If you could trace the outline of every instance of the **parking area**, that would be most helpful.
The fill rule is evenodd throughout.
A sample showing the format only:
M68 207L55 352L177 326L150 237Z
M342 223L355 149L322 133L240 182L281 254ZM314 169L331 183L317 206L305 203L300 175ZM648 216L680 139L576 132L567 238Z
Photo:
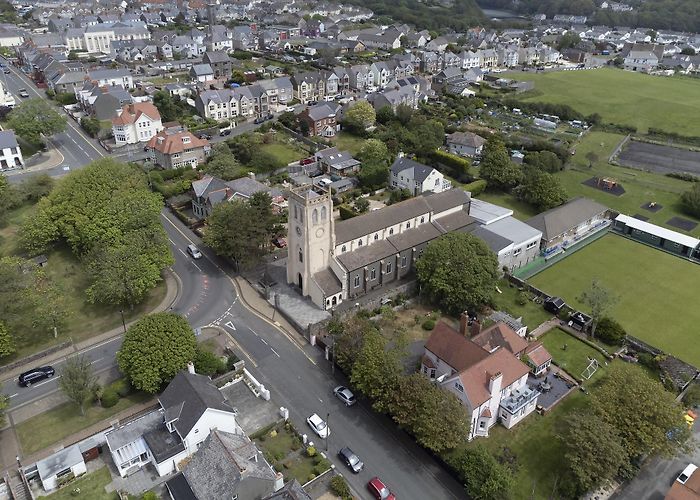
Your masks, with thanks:
M245 382L241 381L226 387L222 388L221 391L233 408L237 410L237 415L236 420L246 434L249 435L279 420L278 408L272 400L266 402L264 399L256 397L248 387Z
M700 175L700 152L692 151L671 146L644 143L632 140L631 139L617 157L620 164L625 166L647 170L662 174L674 172L686 172Z

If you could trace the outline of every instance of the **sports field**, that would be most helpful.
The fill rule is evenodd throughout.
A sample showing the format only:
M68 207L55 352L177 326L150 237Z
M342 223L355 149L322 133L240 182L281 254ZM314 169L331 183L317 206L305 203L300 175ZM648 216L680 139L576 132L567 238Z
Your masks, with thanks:
M550 294L562 296L569 305L587 310L576 299L595 277L606 287L612 290L619 296L619 300L608 314L621 323L628 333L644 341L696 366L700 366L700 344L697 340L698 325L700 321L700 311L695 299L700 293L700 265L688 262L645 245L612 234L604 237L580 250L528 280L534 285Z
M535 82L535 90L522 94L519 98L526 101L544 102L569 105L586 116L595 113L601 114L604 122L638 127L639 133L646 133L649 127L690 136L700 135L700 121L687 118L700 115L700 82L688 77L658 77L610 68L570 71L557 71L544 73L518 72L509 73L506 77Z

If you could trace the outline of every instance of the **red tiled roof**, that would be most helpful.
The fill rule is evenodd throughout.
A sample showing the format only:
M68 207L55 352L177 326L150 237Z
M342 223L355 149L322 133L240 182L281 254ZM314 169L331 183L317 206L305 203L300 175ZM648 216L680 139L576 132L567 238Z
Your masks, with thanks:
M424 355L422 358L422 365L428 368L436 368L436 367L430 357Z
M460 373L459 378L470 402L474 407L479 406L490 399L489 384L491 377L500 372L502 376L501 388L505 388L524 376L529 372L529 368L521 362L511 353L507 349L499 348L484 359Z
M128 104L123 107L120 115L111 119L114 125L124 125L134 123L139 119L142 114L144 114L152 120L160 120L161 118L158 109L152 104L148 102L140 102L138 103Z
M490 413L490 408L487 407L482 411L481 416L482 417L487 418L491 418L492 416L491 411Z
M544 365L547 361L551 361L552 357L551 355L542 344L538 343L529 346L525 352L526 356L530 359L534 366L539 366Z
M444 322L439 321L436 325L426 343L424 347L446 363L457 372L461 371L484 359L488 356L488 352L459 333Z
M172 134L168 134L166 131L162 131L149 140L147 146L163 154L169 155L175 153L180 153L187 149L194 149L204 147L209 145L209 141L205 139L200 139L195 136L189 131L184 131ZM184 143L182 139L189 137L189 142Z
M665 495L665 500L700 500L700 472L694 471L684 485L675 480L669 492Z
M528 344L526 340L520 336L504 322L498 322L472 338L472 342L476 343L486 350L490 352L499 347L503 347L507 349L513 354L518 355L527 348Z

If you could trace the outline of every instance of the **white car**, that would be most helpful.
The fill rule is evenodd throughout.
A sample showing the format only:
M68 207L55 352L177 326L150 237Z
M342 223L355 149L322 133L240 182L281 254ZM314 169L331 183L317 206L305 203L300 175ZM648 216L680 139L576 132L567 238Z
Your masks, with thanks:
M686 467L677 478L676 481L682 484L685 484L690 478L693 474L698 468L695 464L690 464L686 466Z
M330 429L325 421L318 416L316 413L307 418L307 422L318 436L323 439L327 439L330 434Z
M287 106L285 109L286 112L293 112L291 113L295 112L295 107L293 106Z

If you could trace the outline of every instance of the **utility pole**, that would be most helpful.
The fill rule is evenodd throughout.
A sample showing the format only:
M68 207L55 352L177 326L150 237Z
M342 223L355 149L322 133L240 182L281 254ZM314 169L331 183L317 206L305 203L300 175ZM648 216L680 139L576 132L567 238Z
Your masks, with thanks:
M330 413L327 413L326 425L327 427L327 432L325 442L326 440L326 452L328 452L329 448L329 442L330 430L329 421Z
M127 330L125 323L124 313L123 309L120 309L121 318L123 326L123 330L125 334Z

